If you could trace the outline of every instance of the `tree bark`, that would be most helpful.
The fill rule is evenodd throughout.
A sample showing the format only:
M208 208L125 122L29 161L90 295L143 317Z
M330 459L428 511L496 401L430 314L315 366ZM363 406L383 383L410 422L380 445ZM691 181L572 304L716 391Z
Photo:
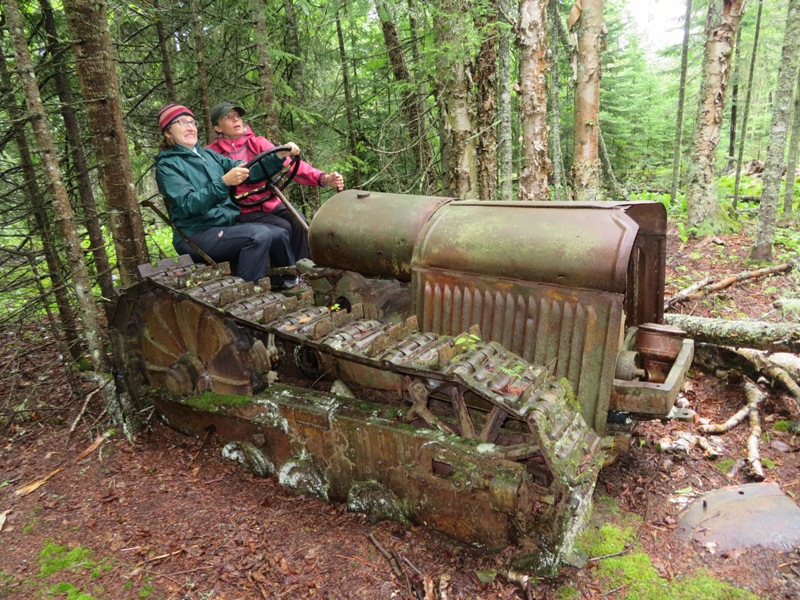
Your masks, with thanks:
M732 205L735 210L738 204L743 158L744 147L746 139L753 85L754 75L761 25L761 20L763 9L763 0L759 0L755 29L753 45L749 70L744 110L740 135L737 159L733 201Z
M149 261L143 227L133 182L132 168L123 121L119 87L108 29L108 20L104 0L64 0L64 7L76 61L77 73L86 107L89 126L91 132L100 181L110 213L110 224L114 239L121 281L125 286L139 280L137 266Z
M354 168L352 173L353 187L357 188L361 188L361 174L359 154L356 133L349 74L349 63L346 52L343 33L341 23L341 12L338 7L336 10L336 25L340 59L342 71L343 84L343 88L345 99L345 110L348 127L347 135L350 154L354 157L355 161Z
M687 175L688 226L703 234L710 233L722 229L723 218L713 181L716 151L721 135L725 98L730 76L730 65L736 33L739 27L745 0L710 0L706 23L706 38L701 89L699 99L693 145L693 153Z
M498 175L498 129L497 125L498 109L497 71L498 39L499 0L489 0L477 20L477 27L481 40L481 44L476 61L476 123L478 134L476 149L478 184L477 197L482 200L493 201L497 199Z
M796 73L797 83L795 92L792 125L786 168L786 178L783 208L783 217L787 218L792 216L793 210L794 187L798 162L798 154L800 150L800 72Z
M574 153L572 169L572 181L575 201L597 201L601 195L601 164L599 154L599 112L601 65L601 54L605 44L605 36L603 28L603 0L584 0L577 23L577 67L575 93L574 128Z
M210 144L213 140L214 136L210 116L211 105L208 87L208 77L205 58L204 41L205 34L200 20L200 16L196 0L189 0L189 7L191 15L191 20L192 34L195 46L195 61L197 66L200 90L201 94L201 103L200 112L205 131L206 144Z
M772 255L778 206L780 201L780 185L785 164L785 155L787 132L790 127L790 116L794 89L798 71L798 55L800 51L800 0L790 0L786 22L785 34L781 61L778 72L776 91L774 95L773 115L763 177L764 184L759 209L759 214L754 245L750 253L750 258L756 260L769 260Z
M45 181L53 200L57 223L64 243L66 257L70 270L77 300L79 317L82 323L88 348L97 370L107 370L108 361L103 349L103 343L97 308L92 293L91 284L83 256L74 216L64 184L52 136L34 73L34 69L27 46L21 17L16 0L1 0L14 51L17 71L21 80L27 108L34 131L34 136L45 171Z
M519 184L519 200L549 200L549 185L548 180L551 164L548 154L549 144L549 129L547 123L547 74L550 62L549 57L547 35L547 0L521 0L518 33L518 44L520 48L520 83L519 118L521 122L522 134L521 170Z
M60 102L60 111L64 121L67 143L74 168L79 198L84 211L84 221L89 237L103 299L102 305L109 320L113 309L114 289L110 262L106 251L99 211L95 199L77 117L73 108L75 104L67 76L68 70L64 58L65 49L59 39L52 7L49 0L39 0L48 37L48 50L53 62L53 75Z
M511 36L510 23L506 23L499 31L498 49L498 71L499 87L498 110L500 124L498 132L498 150L499 162L498 167L499 193L499 199L503 201L511 201L513 197L513 149L511 119L510 42ZM499 0L502 13L507 14L510 0Z
M680 172L681 154L686 88L686 82L688 67L688 54L691 26L692 0L686 0L686 8L684 18L684 27L681 58L681 65L678 102L676 121L676 125L675 144L673 158L673 162L672 183L670 195L670 204L674 205L676 201L680 178Z
M427 135L427 129L425 125L424 108L423 104L417 93L417 87L412 77L396 26L390 15L387 5L380 0L376 0L376 6L380 19L384 40L390 60L395 80L401 87L401 108L407 125L417 173L421 175L421 189L424 194L431 193L436 187L436 180L435 175L432 171L432 151Z
M437 85L440 97L440 108L442 112L445 140L449 153L448 163L444 166L448 172L448 189L444 190L444 194L466 199L475 199L477 194L477 172L471 88L472 77L471 68L471 56L466 56L469 46L467 23L470 13L470 2L466 0L443 0L441 7L442 12L437 19L438 43L441 48L447 49L439 63L437 73Z
M697 341L726 346L742 347L779 352L789 352L796 353L800 351L800 327L792 324L775 324L757 321L746 321L704 318L670 313L664 315L664 321L669 324L680 328Z
M257 66L261 91L261 103L264 114L264 124L267 137L274 139L280 139L280 133L279 116L276 104L272 65L269 54L269 48L267 40L269 39L266 23L265 14L266 8L264 0L253 0L252 10L255 38L258 60Z

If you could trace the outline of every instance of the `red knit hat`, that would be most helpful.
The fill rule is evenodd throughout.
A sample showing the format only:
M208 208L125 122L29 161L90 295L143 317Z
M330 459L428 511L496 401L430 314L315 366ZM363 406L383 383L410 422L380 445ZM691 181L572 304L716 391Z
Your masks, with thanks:
M194 115L191 110L182 105L176 104L171 104L166 106L159 111L159 124L162 132L166 130L173 121L182 115L188 115L194 118Z

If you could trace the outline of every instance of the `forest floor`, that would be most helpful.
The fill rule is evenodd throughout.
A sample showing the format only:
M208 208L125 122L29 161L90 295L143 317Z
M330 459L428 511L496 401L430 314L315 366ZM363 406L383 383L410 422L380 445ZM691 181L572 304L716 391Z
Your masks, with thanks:
M129 599L412 598L411 589L427 591L427 598L800 598L800 551L751 548L722 552L675 537L676 517L686 500L713 489L749 481L744 468L731 478L723 468L743 456L748 430L746 423L721 437L725 449L715 462L696 448L685 454L657 453L654 443L664 435L695 428L693 423L652 421L638 424L614 463L602 470L595 492L595 517L583 545L594 557L633 546L623 555L587 563L582 569L566 565L555 578L530 579L528 586L511 580L502 568L514 550L488 556L425 529L384 522L370 526L362 516L310 497L297 497L271 479L259 479L221 457L220 444L212 437L204 441L180 435L153 418L149 429L133 445L113 430L97 393L70 389L45 328L33 327L6 333L0 364L0 598ZM673 230L668 240L668 296L707 275L721 276L744 271L751 238L744 235L721 236L714 240L682 242ZM779 319L771 301L796 291L799 274L791 273L741 283L721 293L680 307L681 312L725 318ZM766 481L777 483L796 503L800 490L800 438L774 430L775 423L790 419L781 391L763 387L768 399L761 405ZM708 374L694 368L683 393L699 416L720 423L744 404L741 380L727 373ZM370 534L399 558L402 581L370 539ZM24 485L50 476L37 490L20 495ZM86 411L69 432L87 398Z

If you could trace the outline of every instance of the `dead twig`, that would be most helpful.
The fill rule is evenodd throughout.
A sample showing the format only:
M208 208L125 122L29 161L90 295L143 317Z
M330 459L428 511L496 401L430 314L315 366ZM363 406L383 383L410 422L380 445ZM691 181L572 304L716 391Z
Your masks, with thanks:
M402 569L395 555L384 547L377 539L373 533L369 533L369 539L373 544L389 563L393 572L399 583L405 583L406 589L410 596L415 597L419 597L415 592L408 577Z
M88 393L86 397L79 413L73 422L68 432L69 436L73 433L86 411L89 403L92 398L99 392L103 390L113 379L108 379L104 385L95 389Z
M723 290L739 282L758 278L791 270L795 264L791 262L781 263L781 264L752 271L748 270L734 275L727 276L715 282L712 278L707 278L678 293L665 301L664 309L666 310L677 304L691 300L696 300L702 298L711 293Z

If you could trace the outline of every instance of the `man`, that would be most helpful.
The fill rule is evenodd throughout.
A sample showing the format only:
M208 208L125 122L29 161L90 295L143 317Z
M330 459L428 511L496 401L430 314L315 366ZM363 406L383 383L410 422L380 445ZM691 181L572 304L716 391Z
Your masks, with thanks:
M242 118L246 111L241 107L225 100L211 110L211 122L218 136L207 148L235 160L248 161L260 153L274 147L274 144L262 136L256 136ZM285 205L269 191L265 190L248 196L247 203L255 203L266 198L264 203L257 206L241 208L238 223L263 223L279 227L288 233L295 260L300 260L308 257L308 245L305 231ZM327 174L301 160L295 180L302 185L325 187L329 186L341 191L344 187L343 177L337 171ZM236 187L237 195L256 189L259 185L246 183ZM299 153L299 148L290 142L291 151L286 161Z

